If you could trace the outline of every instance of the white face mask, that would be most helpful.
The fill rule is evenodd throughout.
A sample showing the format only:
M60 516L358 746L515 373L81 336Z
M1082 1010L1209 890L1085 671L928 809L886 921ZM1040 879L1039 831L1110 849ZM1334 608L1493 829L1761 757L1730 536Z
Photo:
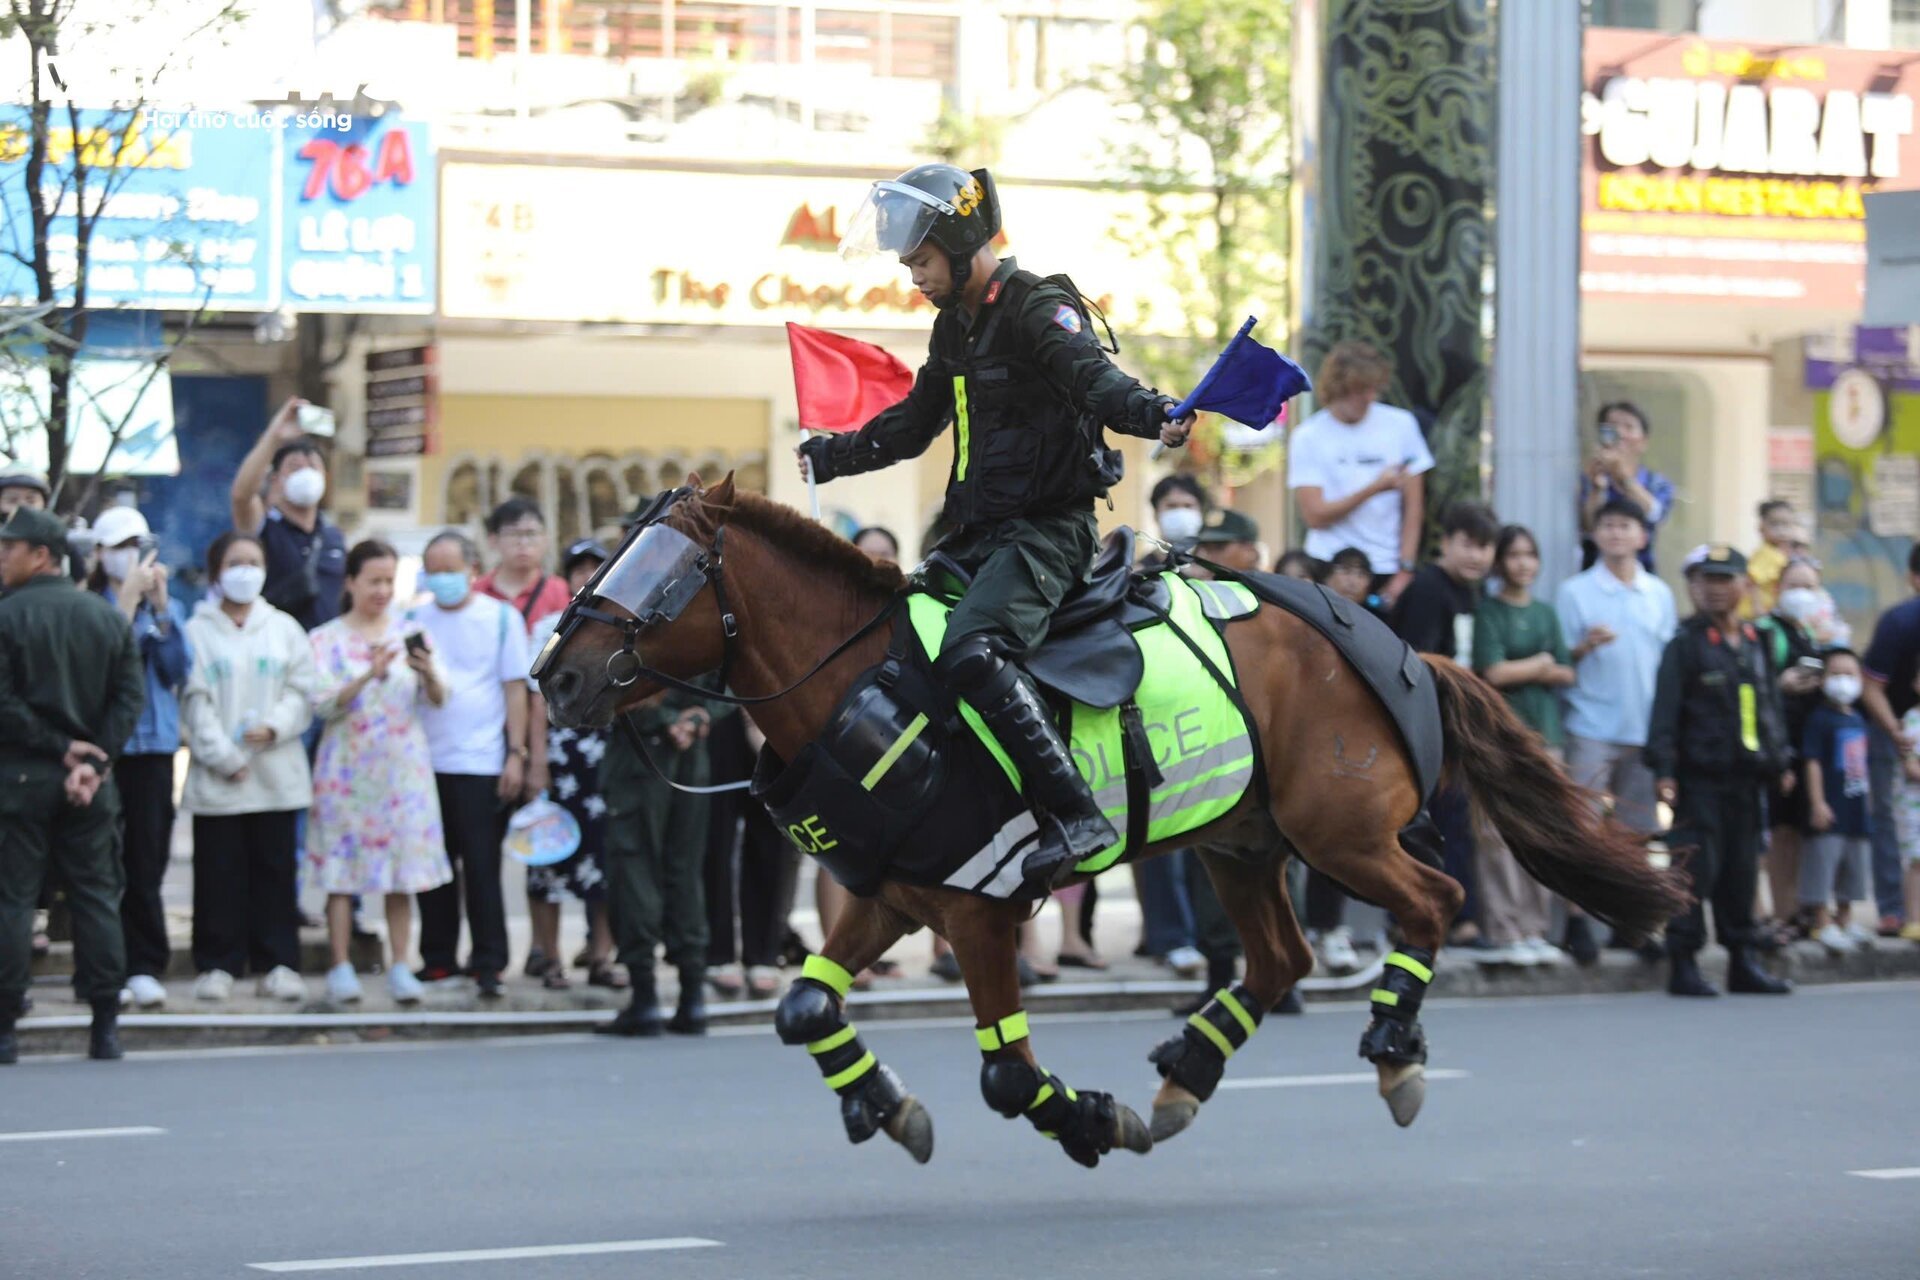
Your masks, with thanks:
M1784 616L1798 622L1805 622L1814 617L1821 611L1824 592L1813 588L1796 587L1780 592L1778 610Z
M224 599L237 604L249 604L258 598L264 583L266 573L263 567L245 565L234 565L223 570L218 581Z
M305 467L287 476L283 482L282 491L286 501L296 507L312 507L318 504L326 490L326 479L322 472L312 467Z
M140 552L137 547L111 548L100 553L100 562L102 570L111 581L123 582L137 563Z
M1824 691L1831 700L1842 705L1851 705L1860 697L1862 682L1859 676L1841 674L1826 677L1823 682Z
M1201 531L1203 523L1202 514L1197 508L1169 508L1158 517L1158 523L1162 536L1170 542L1184 542L1196 539Z

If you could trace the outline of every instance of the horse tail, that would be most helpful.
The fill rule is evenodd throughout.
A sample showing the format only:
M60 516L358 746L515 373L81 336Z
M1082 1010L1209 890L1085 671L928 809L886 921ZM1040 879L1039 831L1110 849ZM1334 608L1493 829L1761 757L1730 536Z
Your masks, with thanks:
M1537 734L1514 714L1504 697L1490 685L1449 659L1425 656L1435 678L1447 752L1446 780L1465 788L1476 814L1497 831L1517 861L1535 880L1609 924L1629 933L1652 933L1691 904L1687 878L1678 869L1654 867L1642 839L1603 811L1592 795L1574 783Z

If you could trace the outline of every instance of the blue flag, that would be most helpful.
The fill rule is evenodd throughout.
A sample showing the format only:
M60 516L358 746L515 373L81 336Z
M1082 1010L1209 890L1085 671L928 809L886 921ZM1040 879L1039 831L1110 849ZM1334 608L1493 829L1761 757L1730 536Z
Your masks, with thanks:
M1190 395L1169 414L1178 418L1197 411L1213 412L1255 429L1265 428L1277 418L1288 400L1311 387L1310 379L1295 362L1249 337L1257 318L1249 317Z

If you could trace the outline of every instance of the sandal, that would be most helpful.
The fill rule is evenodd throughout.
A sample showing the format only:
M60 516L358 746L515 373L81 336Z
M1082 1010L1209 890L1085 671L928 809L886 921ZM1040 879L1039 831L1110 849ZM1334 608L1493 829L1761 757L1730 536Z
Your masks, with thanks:
M711 969L706 976L706 982L715 992L724 998L730 999L739 998L745 988L739 965L728 964Z
M891 978L901 976L901 966L895 961L887 959L881 959L876 961L870 966L870 970L875 977Z
M49 934L44 931L37 931L32 934L31 947L31 953L34 958L43 958L49 955L51 951L51 940Z
M571 989L572 983L565 967L558 963L547 963L541 978L543 988L550 991L561 991Z
M1095 952L1089 952L1083 955L1062 953L1056 959L1057 968L1079 968L1096 971L1105 971L1111 966Z
M631 984L627 973L608 960L600 960L590 965L587 981L589 986L606 988L616 990L628 990Z
M539 978L546 974L552 962L542 948L535 947L530 949L523 967L523 974L530 978Z
M767 966L752 966L746 972L746 989L749 996L756 999L769 999L780 991L780 981L777 969Z

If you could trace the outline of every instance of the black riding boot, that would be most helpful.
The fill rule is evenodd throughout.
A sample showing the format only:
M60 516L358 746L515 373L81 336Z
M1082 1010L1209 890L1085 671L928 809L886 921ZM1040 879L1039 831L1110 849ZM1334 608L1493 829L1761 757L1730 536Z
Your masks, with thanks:
M97 998L92 1002L93 1016L89 1039L89 1058L96 1060L118 1060L124 1056L117 1034L117 1021L119 1010L118 994L113 996Z
M1775 995L1792 993L1792 984L1788 981L1774 976L1763 969L1755 962L1751 949L1745 946L1729 946L1728 977L1728 989L1735 994L1764 994Z
M1695 950L1675 946L1670 948L1671 971L1668 990L1671 995L1689 997L1716 997L1721 993L1700 973Z
M654 970L649 968L631 970L632 991L629 1005L607 1023L596 1025L592 1030L597 1034L624 1037L655 1037L662 1034L664 1023L658 1001Z
M682 1035L705 1035L708 1024L707 1010L704 998L705 969L702 965L681 966L679 971L680 989L676 1011L667 1025L668 1031Z
M1012 759L1024 782L1026 799L1040 812L1040 844L1022 861L1023 878L1042 887L1055 887L1070 876L1075 863L1118 842L1118 833L1099 808L1047 708L1025 673L996 653L984 638L970 638L940 656L935 671L948 688L971 704Z
M0 1017L0 1065L12 1065L18 1062L18 1043L14 1016Z

